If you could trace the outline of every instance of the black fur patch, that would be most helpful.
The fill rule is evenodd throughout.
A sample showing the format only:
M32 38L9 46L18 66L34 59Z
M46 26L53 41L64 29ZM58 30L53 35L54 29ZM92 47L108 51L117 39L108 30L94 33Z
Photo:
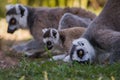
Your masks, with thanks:
M105 48L101 48L103 47L99 44L93 39L88 41L95 47L100 47L98 48L103 49Z
M13 8L7 11L6 14L7 15L13 15L13 14L17 15L17 13L15 7L13 7Z
M27 23L30 30L31 35L32 33L32 29L35 19L34 12L36 11L34 9L29 7L25 6L27 8L28 12Z
M53 30L52 29L52 33L55 39L57 36L56 37L57 33L57 32Z
M70 52L70 58L73 62L72 57L75 50L76 46L77 45L72 45Z
M60 35L60 38L62 42L62 45L65 41L65 36Z
M21 17L24 16L24 12L25 10L21 5L19 6Z
M43 38L51 37L50 36L50 30L47 30L43 36Z

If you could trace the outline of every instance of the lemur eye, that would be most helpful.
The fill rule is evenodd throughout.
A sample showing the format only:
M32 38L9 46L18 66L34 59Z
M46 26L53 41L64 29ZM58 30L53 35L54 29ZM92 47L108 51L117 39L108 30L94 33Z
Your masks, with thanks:
M48 40L47 45L51 45L52 44L50 40L49 42Z
M82 58L85 54L83 49L81 49L77 51L77 53L78 57Z
M14 18L11 22L13 25L15 22Z
M84 43L81 43L82 46L84 46Z
M13 18L10 20L10 24L15 25L16 23L16 22L15 18Z

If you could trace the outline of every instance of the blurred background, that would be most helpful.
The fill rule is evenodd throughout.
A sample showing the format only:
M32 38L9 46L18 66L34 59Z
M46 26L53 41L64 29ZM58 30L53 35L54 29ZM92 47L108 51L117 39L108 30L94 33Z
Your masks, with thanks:
M70 7L81 7L87 9L96 13L97 14L99 14L100 11L106 1L107 0L0 0L0 18L3 18L5 15L5 5L9 4L13 4L20 3L26 5L32 6L35 7L39 7L37 6L44 7L42 6L47 7L67 7L65 6Z

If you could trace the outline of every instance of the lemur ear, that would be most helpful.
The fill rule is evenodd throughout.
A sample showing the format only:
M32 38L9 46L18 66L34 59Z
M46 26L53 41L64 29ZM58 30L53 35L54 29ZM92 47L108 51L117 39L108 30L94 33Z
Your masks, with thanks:
M53 29L52 32L53 37L56 38L57 38L57 30Z
M42 30L43 34L44 33L49 29L45 28L43 29Z
M20 5L18 6L20 11L21 17L25 16L24 15L25 10L24 6Z
M5 7L7 11L13 8L14 7L16 6L9 4L11 5L6 5Z

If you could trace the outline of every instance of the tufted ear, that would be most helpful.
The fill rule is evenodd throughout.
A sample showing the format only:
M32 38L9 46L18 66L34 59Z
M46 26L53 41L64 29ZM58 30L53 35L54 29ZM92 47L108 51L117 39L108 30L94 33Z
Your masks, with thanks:
M7 11L13 8L14 7L16 6L9 4L11 5L6 5L5 7Z
M20 11L21 17L24 16L25 9L23 5L19 5L18 7Z
M44 33L49 30L46 28L45 28L41 30L43 31L42 32Z

